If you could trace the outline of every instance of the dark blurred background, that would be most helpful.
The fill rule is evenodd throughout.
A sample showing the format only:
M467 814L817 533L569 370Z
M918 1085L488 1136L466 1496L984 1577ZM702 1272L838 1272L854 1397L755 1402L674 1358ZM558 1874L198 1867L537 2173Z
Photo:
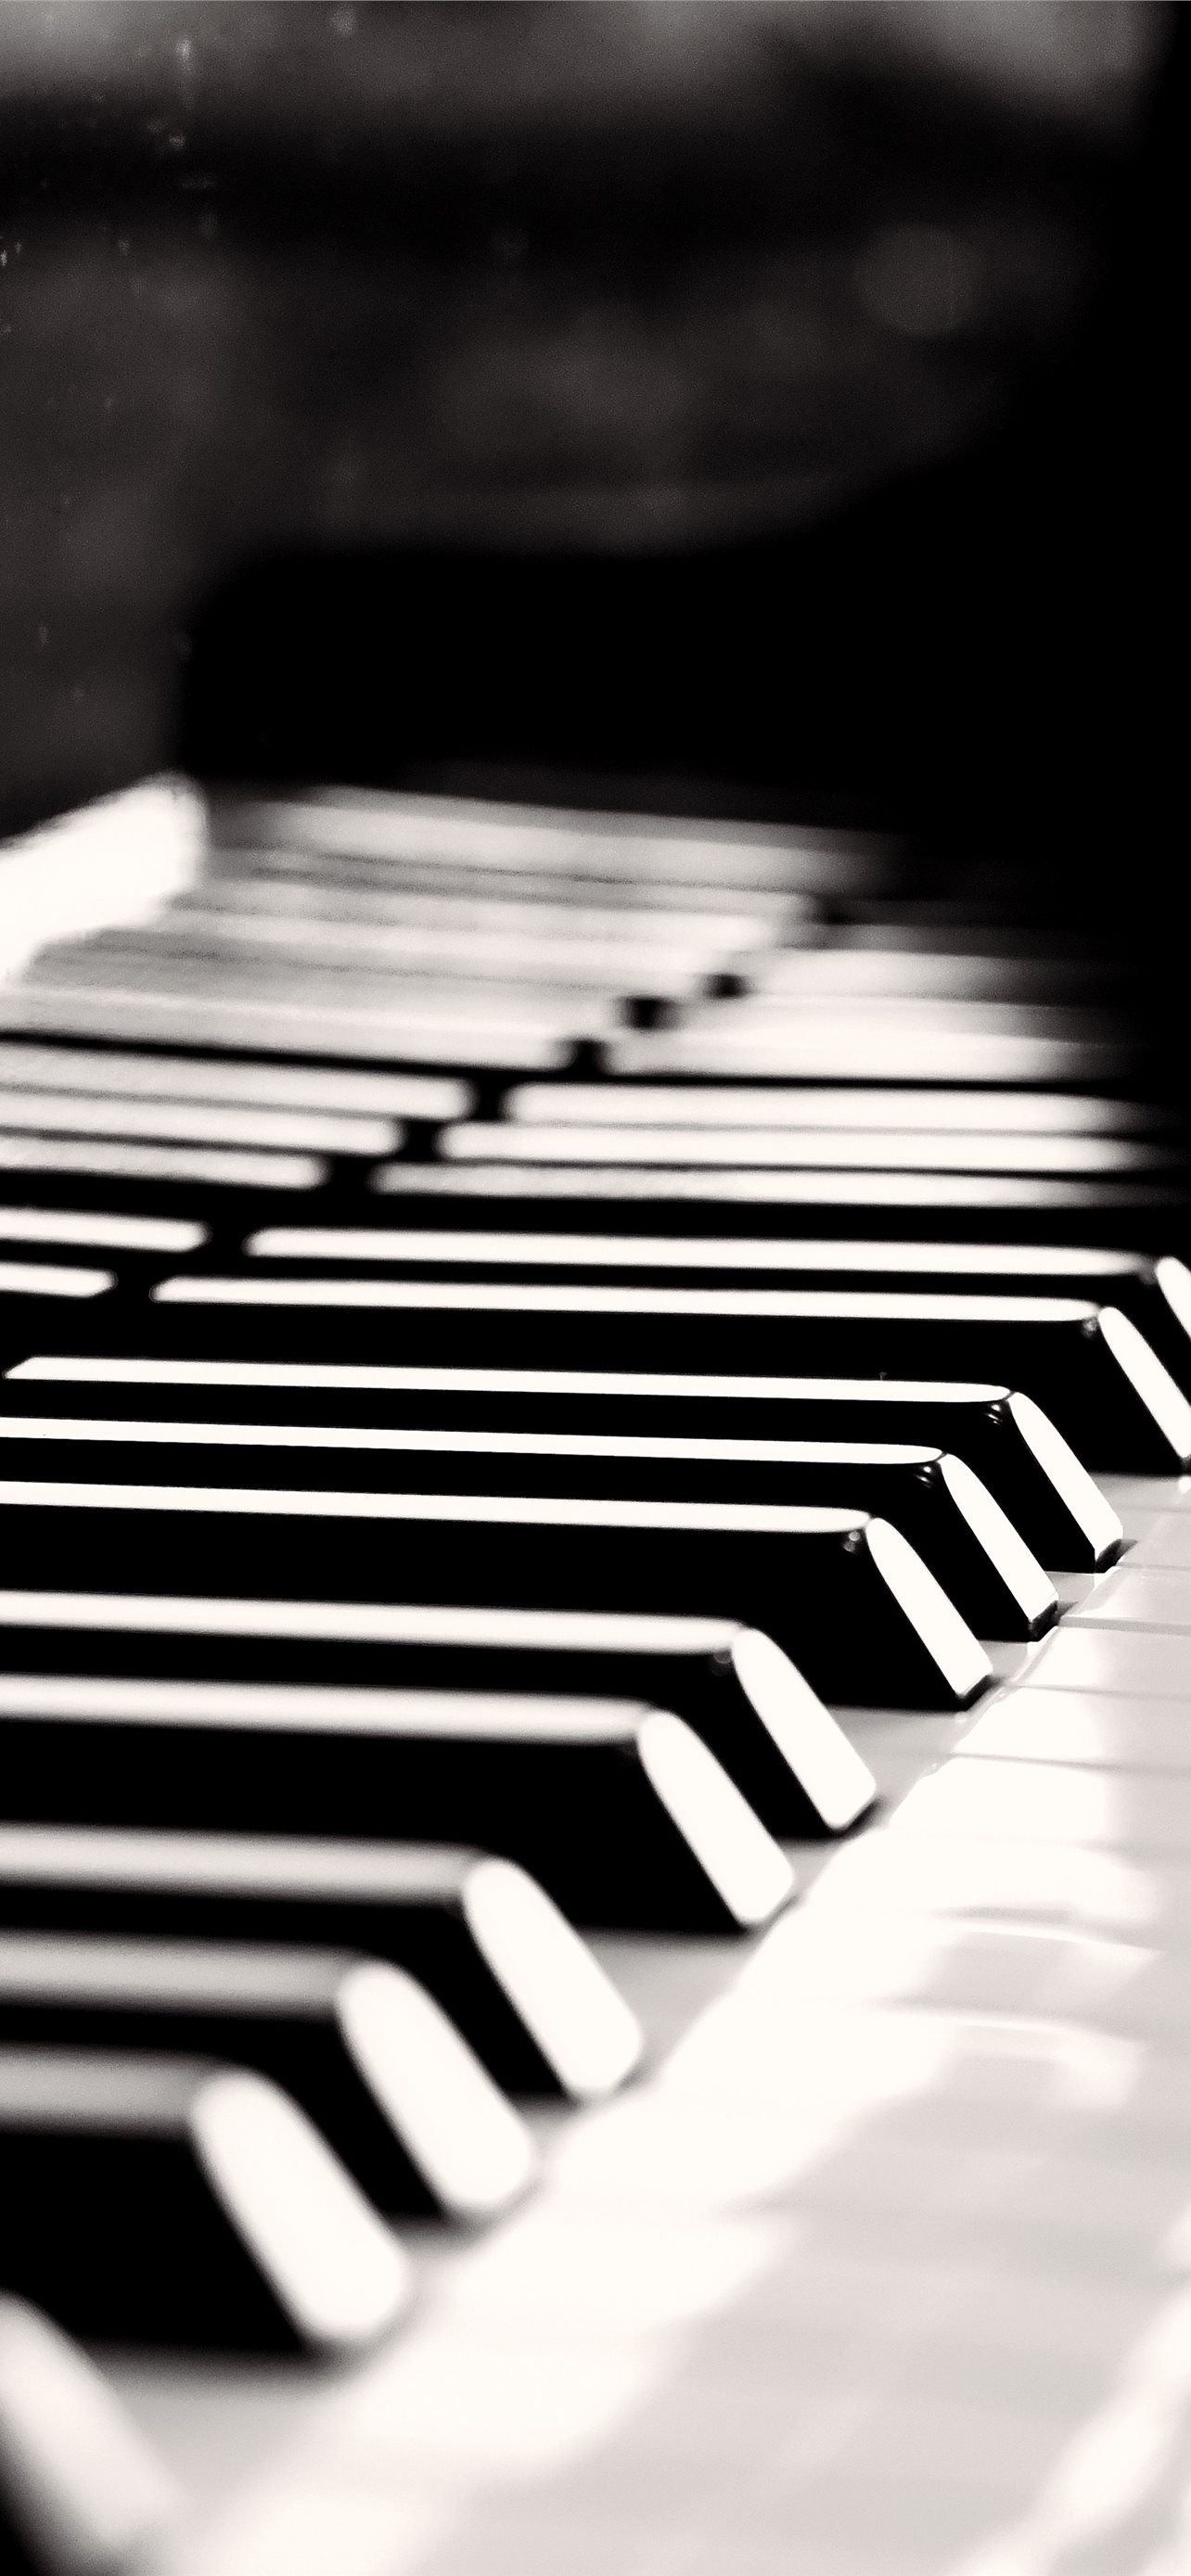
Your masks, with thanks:
M266 0L13 0L0 11L0 817L6 830L179 757L213 777L351 777L907 826L946 846L1032 852L1080 890L1170 852L1179 817L1174 630L1183 598L1184 10L1106 0L777 0L495 0L353 7Z

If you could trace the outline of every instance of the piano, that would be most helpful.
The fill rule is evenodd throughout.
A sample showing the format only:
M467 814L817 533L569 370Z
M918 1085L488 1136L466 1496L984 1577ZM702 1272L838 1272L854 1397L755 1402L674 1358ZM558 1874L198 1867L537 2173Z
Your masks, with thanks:
M723 2576L1069 2576L1181 2566L1191 2525L1186 2433L1191 2396L1191 1234L1188 1131L1167 1029L1150 1024L1112 915L1039 923L1020 875L952 872L878 837L335 786L216 792L164 775L30 832L0 862L0 1640L0 2531L36 2576Z

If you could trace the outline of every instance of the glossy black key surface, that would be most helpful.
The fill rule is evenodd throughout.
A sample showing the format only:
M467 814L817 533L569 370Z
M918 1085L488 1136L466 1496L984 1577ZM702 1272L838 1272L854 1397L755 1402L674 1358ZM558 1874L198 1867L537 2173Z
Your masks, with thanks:
M303 2113L269 2079L235 2066L183 2057L5 2047L0 2048L0 2273L22 2294L47 2307L73 2333L107 2339L228 2349L333 2352L358 2350L395 2325L409 2303L412 2276L399 2244Z
M0 1674L0 1740L10 1777L9 1813L32 1820L373 1836L408 1841L484 1841L525 1866L572 1919L603 1928L735 1931L769 1919L792 1891L790 1866L712 1754L675 1715L622 1702L460 1693Z
M0 1925L7 1929L345 1949L385 1961L414 1977L435 1998L498 2083L512 2090L592 2100L613 2091L637 2066L642 2040L634 2018L584 1942L527 1873L506 1860L456 1849L357 1842L3 1824L0 1828Z
M773 1439L893 1441L956 1453L978 1474L1043 1564L1069 1568L1100 1567L1113 1561L1124 1541L1120 1521L1071 1448L1032 1399L998 1386L964 1382L615 1374L595 1371L496 1370L83 1356L41 1353L11 1370L0 1385L0 1417L51 1413L133 1419L175 1416L210 1427L251 1414L255 1422L397 1427L546 1436Z
M6 1568L14 1586L44 1589L50 1577L84 1577L89 1588L125 1591L132 1566L142 1588L176 1592L179 1566L203 1589L240 1594L381 1601L414 1595L429 1602L716 1615L765 1628L828 1699L916 1706L965 1706L987 1682L991 1668L980 1644L915 1551L890 1523L863 1513L781 1507L385 1493L380 1495L58 1481L0 1481L0 1519Z
M381 2210L470 2221L491 2217L521 2196L534 2176L536 2157L529 2130L431 1997L408 1974L383 1961L334 1952L0 1933L0 2049L28 2046L210 2057L250 2068L281 2086L320 2131L351 2175Z
M0 2561L8 2576L125 2576L125 2570L151 2567L155 2548L164 2548L185 2512L183 2495L90 2359L51 2320L23 2299L0 2293Z
M148 1473L172 1483L259 1486L263 1479L301 1491L331 1479L347 1490L501 1494L513 1481L523 1494L861 1508L887 1517L913 1544L971 1626L988 1636L1034 1636L1052 1623L1058 1607L1054 1586L992 1496L962 1460L927 1447L848 1443L761 1443L632 1439L627 1436L318 1428L246 1423L127 1422L51 1415L0 1418L0 1463L12 1477L72 1477L80 1472L112 1482L139 1481Z
M1119 1307L1159 1351L1185 1393L1191 1390L1191 1270L1179 1259L1076 1246L808 1239L622 1235L466 1227L329 1226L268 1225L247 1238L244 1252L254 1268L282 1277L296 1266L306 1275L333 1277L338 1273L432 1279L501 1279L533 1284L619 1283L638 1286L761 1287L842 1291L872 1289L928 1295L968 1293L1022 1296L1059 1295Z
M409 1360L618 1368L707 1370L741 1364L758 1373L982 1377L1019 1387L1041 1402L1092 1469L1172 1471L1191 1461L1191 1406L1127 1316L1076 1298L858 1292L540 1287L347 1279L181 1277L150 1292L152 1347L197 1355L331 1357L349 1329L360 1357L390 1358L397 1344Z
M721 1621L395 1605L353 1605L86 1594L0 1592L0 1663L6 1673L320 1684L349 1688L481 1691L491 1689L574 1698L631 1698L677 1713L703 1738L769 1829L777 1834L837 1833L848 1829L874 1800L873 1777L836 1721L780 1648L760 1631Z

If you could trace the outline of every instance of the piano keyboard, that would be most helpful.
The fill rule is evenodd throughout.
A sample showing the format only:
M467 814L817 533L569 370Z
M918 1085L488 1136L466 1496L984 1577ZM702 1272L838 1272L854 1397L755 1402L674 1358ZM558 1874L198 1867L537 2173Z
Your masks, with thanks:
M1191 2545L1191 2007L1191 1172L1177 1081L1110 926L1034 931L991 884L938 883L914 853L836 837L338 791L211 801L166 780L30 835L0 868L0 1563L0 2539L39 2576L778 2576L1173 2576Z

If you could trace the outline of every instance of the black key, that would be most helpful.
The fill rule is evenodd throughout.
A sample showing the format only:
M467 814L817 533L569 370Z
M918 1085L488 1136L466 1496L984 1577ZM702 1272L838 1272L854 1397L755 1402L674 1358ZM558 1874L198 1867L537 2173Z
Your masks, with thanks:
M7 1366L63 1333L63 1310L73 1313L82 1305L109 1307L117 1292L114 1270L79 1261L69 1262L18 1257L0 1259L0 1365Z
M733 1167L542 1165L397 1162L378 1167L369 1186L381 1196L384 1219L435 1226L450 1222L616 1233L816 1236L952 1239L995 1244L1006 1240L1080 1246L1090 1239L1134 1251L1139 1241L1163 1240L1182 1253L1191 1246L1187 1188L1171 1178L1076 1177L888 1170L779 1170L749 1166L743 1158Z
M69 1478L81 1472L113 1482L136 1482L148 1472L171 1482L256 1487L263 1480L300 1491L331 1479L350 1490L501 1494L514 1482L523 1494L864 1509L887 1517L910 1541L976 1631L994 1637L1032 1637L1054 1622L1059 1607L1053 1584L991 1495L962 1460L925 1447L831 1443L664 1441L604 1435L341 1429L296 1426L107 1420L49 1416L0 1419L0 1461L11 1476Z
M2 1383L6 1415L93 1414L122 1419L158 1418L167 1412L211 1427L250 1412L254 1421L415 1428L554 1436L851 1440L903 1443L954 1452L979 1475L1044 1565L1095 1569L1113 1562L1124 1542L1120 1521L1071 1449L1033 1400L1000 1387L961 1382L614 1374L594 1371L497 1370L45 1355L20 1363Z
M410 2300L410 2271L400 2246L304 2114L268 2079L237 2067L177 2057L5 2048L0 2049L0 2273L18 2292L47 2307L72 2333L108 2339L224 2349L343 2352L369 2344L398 2321Z
M431 1993L499 2084L515 2091L599 2098L621 2084L637 2065L642 2040L635 2020L587 1947L535 1881L512 1863L469 1851L392 1844L0 1825L0 1925L9 1929L332 1947L361 1952L405 1970Z
M536 2158L529 2131L438 2006L407 1974L389 1964L344 1953L42 1935L0 1934L0 2050L26 2046L211 2057L251 2068L282 2087L320 2131L353 2178L382 2210L472 2220L491 2217L522 2195L533 2176Z
M89 2359L50 2320L22 2299L0 2294L0 2560L9 2576L116 2576L135 2567L150 2569L156 2544L164 2547L183 2514L183 2495Z
M333 1687L3 1674L0 1678L0 1739L10 1770L9 1814L30 1820L385 1837L412 1842L484 1842L527 1867L573 1920L603 1928L727 1931L767 1921L792 1892L789 1864L713 1756L680 1718L631 1703L483 1694L354 1691Z
M982 1647L913 1548L889 1523L858 1511L524 1497L319 1493L62 1482L0 1482L5 1567L14 1586L40 1589L66 1565L85 1567L89 1588L123 1591L133 1565L142 1588L175 1591L180 1563L197 1588L235 1594L382 1601L400 1591L425 1600L491 1606L714 1614L766 1629L828 1699L916 1706L964 1706L987 1684L991 1669Z
M1042 1404L1092 1468L1168 1472L1191 1461L1191 1406L1135 1327L1117 1309L1070 1298L904 1294L427 1284L371 1279L238 1279L182 1276L151 1291L153 1348L198 1355L318 1357L339 1349L348 1328L360 1358L389 1356L396 1335L409 1361L525 1365L695 1370L745 1366L750 1373L981 1377L1021 1388Z
M633 1699L676 1712L703 1738L770 1830L778 1835L845 1831L876 1796L872 1776L832 1716L779 1647L757 1630L722 1621L391 1605L351 1605L2 1592L0 1612L4 1672L336 1684L343 1688L475 1691L496 1688L523 1694Z
M439 1227L270 1225L249 1236L244 1248L254 1270L281 1277L300 1264L303 1274L329 1278L344 1273L418 1279L504 1279L526 1284L610 1283L642 1286L755 1287L848 1291L866 1288L927 1294L1061 1295L1117 1307L1145 1334L1186 1393L1191 1392L1191 1272L1179 1259L1075 1246L928 1242L623 1235Z

